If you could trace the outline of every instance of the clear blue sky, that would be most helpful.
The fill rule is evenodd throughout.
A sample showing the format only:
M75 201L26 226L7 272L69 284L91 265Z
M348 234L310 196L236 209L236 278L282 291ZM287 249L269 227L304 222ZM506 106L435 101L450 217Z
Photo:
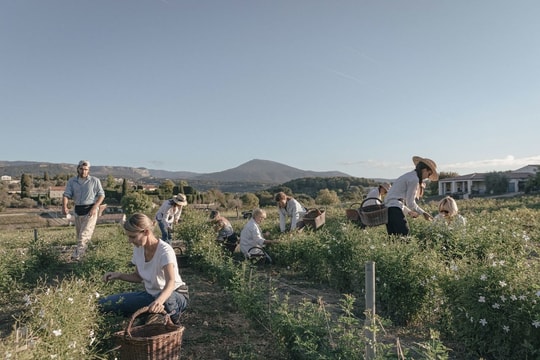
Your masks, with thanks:
M0 159L73 163L86 158L96 165L113 165L205 173L229 169L255 158L275 161L306 170L322 171L337 170L359 177L394 178L411 169L413 154L434 159L441 170L461 173L513 170L528 164L540 164L540 1L474 0L443 1L333 0L189 0L4 0L0 2L0 112L1 126Z

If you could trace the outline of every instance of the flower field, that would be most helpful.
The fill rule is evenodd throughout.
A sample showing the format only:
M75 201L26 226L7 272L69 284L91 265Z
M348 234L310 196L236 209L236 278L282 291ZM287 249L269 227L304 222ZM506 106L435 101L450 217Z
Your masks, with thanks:
M411 236L407 238L388 238L384 226L362 229L347 220L344 208L326 208L326 226L315 232L279 234L276 209L268 209L268 218L262 227L281 241L267 248L275 263L271 265L252 265L236 255L231 256L214 243L214 234L206 219L207 213L187 209L175 236L181 239L192 268L204 274L227 292L227 300L258 328L273 344L277 359L363 359L368 341L365 334L364 274L366 262L374 261L376 270L376 325L369 329L383 340L385 329L399 329L400 334L414 334L414 341L393 342L381 341L374 345L377 359L540 359L540 196L527 196L518 198L458 200L459 212L467 218L467 231L453 232L421 219L410 219ZM101 295L137 287L126 283L104 284L101 279L103 273L112 269L129 271L130 250L122 230L116 225L99 225L86 259L78 264L68 264L61 250L74 244L73 228L41 228L35 233L31 230L4 231L0 235L0 306L3 310L1 331L0 356L7 359L114 359L117 355L110 337L121 328L123 320L98 313L95 299ZM313 296L301 301L278 286L285 273L303 280ZM229 359L258 359L267 357L239 348L229 352ZM325 301L325 293L316 294L316 289L323 286L333 290L341 300L331 308ZM237 218L232 224L239 230L246 220ZM435 213L436 203L427 202L424 207Z

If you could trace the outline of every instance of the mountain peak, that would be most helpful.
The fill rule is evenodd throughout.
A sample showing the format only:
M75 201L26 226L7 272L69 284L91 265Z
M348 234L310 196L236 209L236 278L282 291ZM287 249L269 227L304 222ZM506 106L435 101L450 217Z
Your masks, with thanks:
M307 171L296 168L280 163L268 160L254 159L228 170L200 175L195 177L195 179L202 180L209 180L229 182L258 182L274 184L281 184L296 179L306 177L326 177L351 176L347 174L335 171L323 172Z

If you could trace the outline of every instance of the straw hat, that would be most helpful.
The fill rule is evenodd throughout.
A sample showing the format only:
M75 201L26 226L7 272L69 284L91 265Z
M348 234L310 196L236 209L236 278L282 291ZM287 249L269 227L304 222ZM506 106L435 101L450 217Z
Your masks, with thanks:
M423 158L418 156L414 156L412 159L415 166L419 163L422 162L432 170L432 174L429 176L429 180L433 181L437 181L439 177L437 170L437 166L435 162L432 160L427 158Z
M386 191L387 193L390 190L391 186L391 184L386 182L379 185L384 188Z
M187 199L185 195L180 193L173 197L173 201L178 205L184 206L187 205Z

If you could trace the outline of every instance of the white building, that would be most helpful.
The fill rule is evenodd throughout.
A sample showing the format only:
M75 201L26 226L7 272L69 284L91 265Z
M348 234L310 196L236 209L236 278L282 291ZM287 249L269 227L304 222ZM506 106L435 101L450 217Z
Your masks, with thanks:
M450 178L439 179L438 184L438 191L439 195L461 195L465 198L469 198L469 195L480 195L485 194L486 190L485 178L488 173L473 173L471 174ZM513 171L503 172L509 181L507 193L514 193L523 192L526 183L528 179L535 176L540 170L540 165L528 165L524 167Z

